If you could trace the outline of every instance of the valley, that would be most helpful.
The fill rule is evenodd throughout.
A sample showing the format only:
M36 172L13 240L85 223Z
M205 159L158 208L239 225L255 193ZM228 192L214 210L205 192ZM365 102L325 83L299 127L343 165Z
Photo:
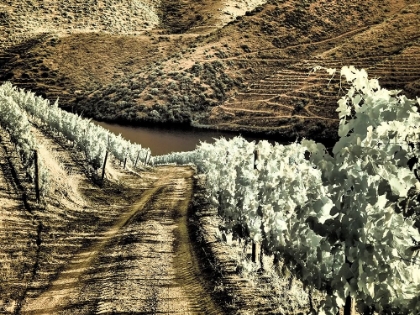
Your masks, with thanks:
M377 77L385 88L402 90L406 95L413 97L419 94L419 4L411 0L387 0L378 5L376 1L352 1L336 2L292 0L288 1L218 1L208 5L204 2L181 3L177 1L145 2L135 1L123 6L111 6L111 1L100 1L82 5L78 2L66 7L68 14L60 13L58 2L49 1L41 8L31 10L3 4L6 11L2 28L10 35L3 40L0 66L1 72L0 81L9 80L18 86L35 91L53 101L58 97L62 107L99 120L132 125L166 125L249 132L291 140L307 135L324 142L334 138L333 130L337 128L336 103L341 94L339 71L345 64L367 69L372 77ZM312 69L317 66L338 69L333 77L324 71L313 73Z

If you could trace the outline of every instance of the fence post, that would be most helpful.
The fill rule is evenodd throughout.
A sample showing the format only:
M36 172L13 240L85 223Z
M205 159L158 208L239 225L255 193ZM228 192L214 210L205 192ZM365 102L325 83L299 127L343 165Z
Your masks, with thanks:
M148 150L145 157L144 164L147 165L149 157L149 150Z
M258 262L261 260L261 251L260 244L253 241L252 242L252 249L251 258L253 263L257 263ZM259 158L259 154L258 150L255 150L254 153L254 170L257 170L257 162Z
M124 160L124 167L122 168L126 169L127 157L127 155Z
M344 315L354 315L356 314L355 307L355 302L353 298L350 297L352 296L347 296L346 299L344 307L343 312ZM347 255L345 255L345 261L351 268L352 264L348 259Z
M36 200L38 204L40 201L40 184L39 163L39 159L37 150L34 150L34 154L35 172L35 184Z
M253 263L255 263L259 262L260 258L260 244L256 242L252 241L252 249L251 258Z
M356 314L355 307L354 299L349 296L347 296L344 308L344 315L354 315Z
M136 168L137 164L140 154L140 151L142 150L139 150L135 161L134 168Z
M103 166L101 179L103 182L105 174L105 169L107 161L108 155L108 151L107 149L106 153Z
M257 163L259 159L259 152L260 151L256 150L254 152L254 170L257 170Z
M147 150L145 157L144 162L143 162L144 164L145 166L147 162L148 152Z

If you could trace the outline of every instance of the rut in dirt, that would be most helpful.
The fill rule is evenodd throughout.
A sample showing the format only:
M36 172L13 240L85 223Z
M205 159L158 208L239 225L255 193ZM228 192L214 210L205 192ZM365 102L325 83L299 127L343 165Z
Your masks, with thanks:
M214 301L201 273L200 268L188 230L188 210L193 192L193 170L187 167L162 167L155 170L156 181L145 189L139 200L123 213L105 233L98 235L94 243L74 256L68 264L46 291L36 297L28 298L24 303L21 314L155 314L223 314L222 310Z

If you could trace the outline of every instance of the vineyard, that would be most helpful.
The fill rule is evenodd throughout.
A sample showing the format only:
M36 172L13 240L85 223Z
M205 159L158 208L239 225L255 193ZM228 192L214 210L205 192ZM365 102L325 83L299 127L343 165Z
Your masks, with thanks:
M380 87L377 79L369 80L365 70L343 67L340 74L352 86L338 102L340 123L338 133L340 139L330 153L323 145L307 140L285 146L261 141L256 144L237 137L230 141L220 139L213 145L202 143L194 152L178 153L153 158L155 164L177 163L182 164L194 163L200 172L206 174L208 197L224 221L222 231L224 240L230 233L235 238L243 238L260 245L264 254L271 255L276 262L283 258L306 285L329 293L322 306L323 313L335 315L342 306L349 310L353 301L359 311L410 314L418 312L420 306L418 298L420 261L418 257L420 234L419 207L418 144L419 102ZM330 76L336 69L327 69Z
M65 112L41 97L6 83L1 88L1 108L2 116L0 134L1 141L0 164L2 175L0 179L0 218L2 226L0 260L2 267L2 282L0 286L0 311L6 314L44 314L133 312L203 314L241 313L251 309L266 311L308 309L308 295L300 284L292 284L290 276L281 280L272 270L261 279L245 275L255 271L255 264L244 265L242 247L226 245L213 237L219 233L216 215L211 210L191 221L189 211L194 185L191 167L151 167L153 160L148 149L132 144L77 115ZM294 288L287 295L289 303L282 302L279 297L287 288ZM206 197L200 202L207 203Z
M419 101L407 98L398 91L382 88L377 79L368 79L367 72L351 66L342 68L339 75L336 69L314 68L315 75L325 71L325 77L340 76L340 84L349 85L348 92L338 100L339 127L338 132L339 140L331 150L311 140L304 140L287 145L271 144L267 141L249 142L239 137L230 140L220 139L214 144L203 143L194 151L152 157L149 150L115 135L77 115L66 112L43 98L7 83L0 87L1 105L1 125L19 157L21 166L29 182L33 182L39 207L41 198L45 207L51 199L50 193L56 185L57 177L50 183L50 172L54 171L37 140L38 128L60 139L62 144L76 150L83 157L86 174L106 188L104 178L108 158L131 172L165 164L194 164L199 174L205 174L205 198L221 219L218 234L219 240L244 243L244 251L251 244L253 266L263 271L279 269L280 264L299 279L310 292L326 292L319 306L319 313L335 314L343 307L345 314L350 314L352 308L365 313L374 312L400 314L409 314L420 311L420 303L418 299L420 263L419 257L420 227L418 158L419 154ZM18 310L35 309L52 298L51 310L58 311L63 301L50 297L60 287L58 279L44 295L29 298L29 305L17 305ZM136 206L109 231L110 235L95 244L88 251L103 251L119 233L111 231L123 229L139 211ZM163 190L166 176L148 189L150 195L143 196L141 209ZM82 260L83 251L70 268L77 270L96 259ZM44 225L40 222L37 229L40 235ZM24 198L28 204L28 192L24 192ZM315 311L312 301L310 308Z
M199 267L189 239L187 211L191 200L193 183L191 167L162 167L156 170L150 167L150 151L114 135L79 116L63 111L56 106L30 92L20 90L7 83L1 87L0 170L0 198L1 246L0 255L1 271L0 298L0 314L37 314L139 312L153 313L157 312L195 314L219 314L220 305L212 305L211 291L200 282ZM35 194L38 172L42 177L39 197ZM35 151L39 159L32 158ZM98 155L101 163L98 170ZM166 264L160 261L164 257Z
M18 1L4 0L0 7L0 314L62 314L252 314L399 315L420 314L420 47L419 0L219 0L215 1L169 0L30 0ZM98 126L89 118L132 126L158 125L223 130L291 142L287 145L269 141L250 142L240 137L199 144L194 151L152 156L152 151Z
M45 196L48 189L48 170L41 160L36 158L37 145L31 133L31 125L28 119L28 114L32 119L32 123L46 126L53 132L57 133L72 143L72 147L82 150L93 175L100 167L105 171L106 158L109 152L126 167L130 163L134 168L141 164L147 164L151 156L149 149L143 149L140 145L134 144L108 131L77 115L64 111L58 107L58 100L52 106L48 101L32 93L17 89L7 82L0 87L2 99L2 127L9 132L11 140L15 145L26 168L27 174L34 180L38 190Z

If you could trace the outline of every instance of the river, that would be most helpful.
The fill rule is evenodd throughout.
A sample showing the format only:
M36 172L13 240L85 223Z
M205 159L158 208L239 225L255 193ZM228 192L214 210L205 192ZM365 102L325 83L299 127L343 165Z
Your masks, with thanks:
M116 134L121 134L125 139L151 149L153 155L160 155L175 152L194 150L201 141L214 142L214 138L224 137L230 139L240 134L237 133L211 130L183 129L171 129L147 127L133 127L94 121L97 124L107 129ZM253 140L259 140L262 138L245 136L247 137L243 137L250 141Z

